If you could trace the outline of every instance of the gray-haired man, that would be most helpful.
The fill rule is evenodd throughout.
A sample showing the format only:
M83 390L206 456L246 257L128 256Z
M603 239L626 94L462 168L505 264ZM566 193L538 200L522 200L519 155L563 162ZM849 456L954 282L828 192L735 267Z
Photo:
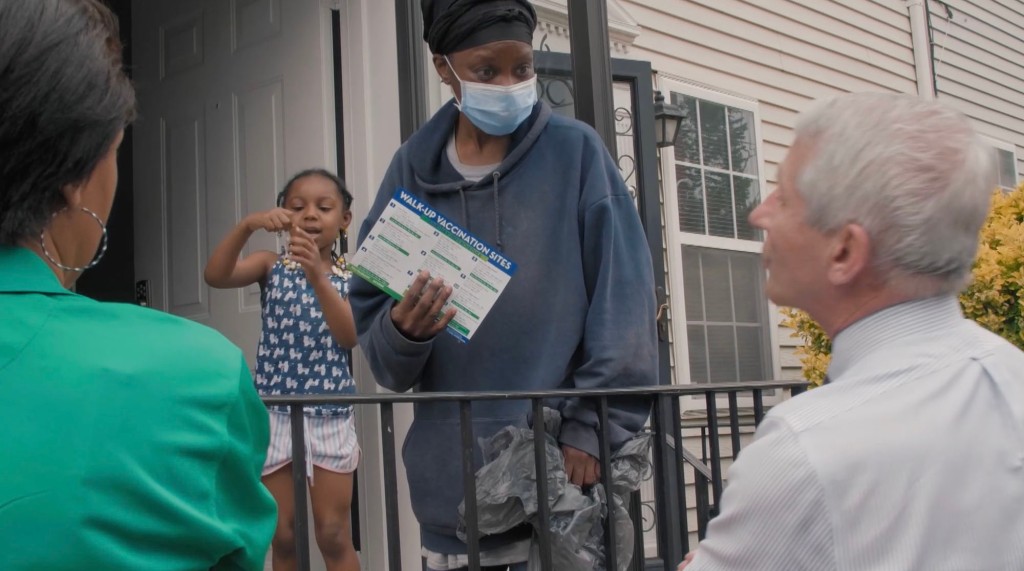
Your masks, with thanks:
M963 317L955 297L969 276L996 171L989 147L979 139L966 118L942 104L904 95L854 94L831 99L799 119L795 143L779 169L778 188L749 217L765 234L763 259L768 272L767 292L775 304L804 308L834 340L829 384L772 409L731 469L720 515L710 524L706 540L681 566L690 571L727 570L1024 570L1024 353Z

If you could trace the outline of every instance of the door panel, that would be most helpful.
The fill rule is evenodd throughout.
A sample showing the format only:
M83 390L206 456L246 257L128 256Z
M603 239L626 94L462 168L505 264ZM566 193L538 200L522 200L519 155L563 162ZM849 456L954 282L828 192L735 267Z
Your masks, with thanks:
M135 0L133 14L133 47L140 116L135 128L135 250L136 278L149 281L152 306L215 327L244 350L252 366L260 328L259 288L255 286L239 290L211 290L201 277L210 252L236 223L248 213L273 208L278 191L291 174L306 167L334 167L327 142L333 133L333 102L324 69L331 47L322 33L328 13L319 1L303 0ZM262 232L253 235L242 255L258 249L279 250L278 237Z
M169 261L168 267L170 303L168 310L176 314L196 319L209 318L209 301L202 275L205 261L201 256L206 235L205 208L200 207L205 203L206 192L204 140L206 132L201 109L175 118L161 119L161 171L167 175L164 183L168 236Z
M242 190L242 211L249 212L264 210L275 203L280 184L272 187L261 182L274 180L276 174L284 171L283 93L283 82L278 78L265 84L255 86L233 97L234 115L237 119L235 140L243 143L238 156L239 185ZM277 236L262 232L253 235L243 250L243 256L259 250L277 250L279 246ZM254 284L244 290L240 302L243 311L260 311L260 288Z

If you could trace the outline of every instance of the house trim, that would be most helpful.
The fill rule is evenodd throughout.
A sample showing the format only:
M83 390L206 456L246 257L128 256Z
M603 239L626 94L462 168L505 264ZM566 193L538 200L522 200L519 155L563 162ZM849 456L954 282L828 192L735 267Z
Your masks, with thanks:
M924 99L934 99L936 95L936 82L933 61L930 21L930 14L927 0L906 0L905 4L910 16L910 24L918 94Z

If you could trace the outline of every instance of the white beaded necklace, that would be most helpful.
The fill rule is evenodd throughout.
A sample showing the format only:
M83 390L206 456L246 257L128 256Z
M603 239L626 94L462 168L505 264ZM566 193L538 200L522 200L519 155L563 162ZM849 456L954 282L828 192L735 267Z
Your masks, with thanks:
M351 272L347 266L347 261L344 255L336 255L332 253L335 257L333 262L330 267L330 273L338 277L348 280L351 276ZM302 271L301 264L291 259L283 243L281 249L281 261L283 266L290 271Z

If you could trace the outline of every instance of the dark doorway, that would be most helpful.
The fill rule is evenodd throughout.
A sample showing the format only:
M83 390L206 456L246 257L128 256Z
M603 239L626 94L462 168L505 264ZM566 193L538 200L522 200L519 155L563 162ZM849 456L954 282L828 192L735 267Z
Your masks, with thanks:
M76 292L98 300L135 303L134 238L133 185L133 154L132 127L126 130L118 158L119 183L108 224L108 249L99 264L83 274L76 284ZM124 47L123 56L126 69L132 75L131 39L132 35L131 0L106 0L119 19L121 41Z

